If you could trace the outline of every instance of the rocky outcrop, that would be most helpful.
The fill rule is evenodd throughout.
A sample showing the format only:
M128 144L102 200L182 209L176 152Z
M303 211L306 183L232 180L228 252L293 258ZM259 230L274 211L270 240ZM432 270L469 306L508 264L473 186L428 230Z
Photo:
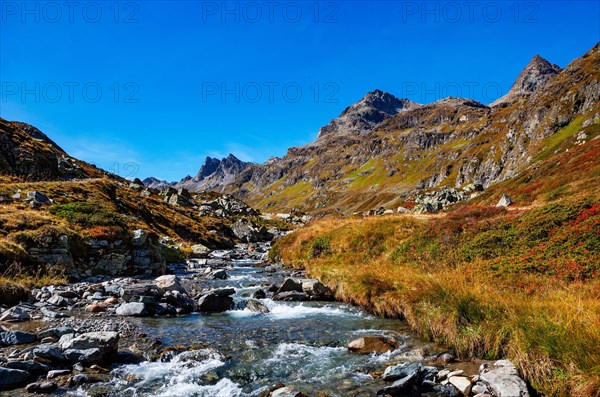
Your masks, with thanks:
M199 214L201 216L210 216L220 218L225 218L239 216L255 216L259 213L242 201L237 199L230 195L224 195L212 200L200 201Z
M241 218L231 226L234 235L242 242L247 243L251 243L261 241L268 241L273 239L273 235L267 230L265 226L258 226L250 220L246 218Z
M563 69L557 65L551 63L538 55L535 55L530 62L520 74L517 78L508 93L491 104L491 106L495 106L512 102L522 97L532 93L542 86L551 78L562 71Z
M69 156L54 142L38 129L28 124L20 122L10 122L0 118L0 169L2 173L22 177L26 177L30 180L63 180L99 176L101 172L93 169L92 167Z
M101 274L114 276L119 275L144 274L146 275L163 274L165 270L166 262L162 253L160 244L156 242L156 236L149 237L147 232L140 230L133 231L130 240L113 240L89 238L84 240L76 239L49 229L46 234L21 241L22 245L30 256L34 259L57 272L61 269L73 275L86 276Z
M388 93L378 90L374 90L366 95L359 101L348 107L335 119L319 130L318 138L329 136L344 134L359 134L374 128L387 118L401 112L421 106L407 99L400 99Z

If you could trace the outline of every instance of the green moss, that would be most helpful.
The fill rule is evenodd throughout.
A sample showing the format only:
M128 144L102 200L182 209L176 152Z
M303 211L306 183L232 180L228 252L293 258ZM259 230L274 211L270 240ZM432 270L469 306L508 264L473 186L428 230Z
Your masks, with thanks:
M125 227L126 224L124 218L119 214L114 212L103 206L86 202L75 202L61 205L55 205L51 207L50 212L58 217L66 220L67 222L87 227L102 226L114 226Z

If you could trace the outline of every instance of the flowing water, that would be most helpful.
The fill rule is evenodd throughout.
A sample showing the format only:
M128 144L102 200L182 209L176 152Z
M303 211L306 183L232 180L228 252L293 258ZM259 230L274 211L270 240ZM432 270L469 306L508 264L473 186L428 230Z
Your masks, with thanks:
M270 310L269 314L259 314L246 310L232 310L224 313L207 315L198 314L168 318L141 318L133 320L142 332L160 340L165 345L189 345L204 344L206 348L180 353L167 362L149 362L121 366L112 371L113 379L107 384L98 384L69 393L78 396L108 395L113 396L207 396L256 396L270 386L280 383L297 388L308 395L351 396L372 396L385 384L370 373L383 371L387 363L419 358L423 351L424 343L413 337L403 321L374 317L355 307L337 302L284 302L261 299ZM205 287L235 287L235 301L242 300L263 285L280 284L284 279L282 273L266 273L263 266L251 261L232 261L228 280L205 280ZM397 350L383 354L361 355L350 353L345 346L349 341L364 335L385 335L395 338L400 346Z

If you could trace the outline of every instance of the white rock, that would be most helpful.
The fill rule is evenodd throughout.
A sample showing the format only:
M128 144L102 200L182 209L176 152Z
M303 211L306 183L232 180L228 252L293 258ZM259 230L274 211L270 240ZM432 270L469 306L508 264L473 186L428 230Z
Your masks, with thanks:
M529 395L526 384L518 375L516 367L509 360L500 360L495 362L493 366L489 367L489 371L480 374L481 380L488 385L491 391L498 397L529 397Z
M453 376L448 378L449 382L449 383L456 387L464 396L469 396L469 394L471 390L471 382L468 378L460 376Z
M514 202L508 195L504 194L503 194L501 198L497 204L496 207L507 207L513 204Z

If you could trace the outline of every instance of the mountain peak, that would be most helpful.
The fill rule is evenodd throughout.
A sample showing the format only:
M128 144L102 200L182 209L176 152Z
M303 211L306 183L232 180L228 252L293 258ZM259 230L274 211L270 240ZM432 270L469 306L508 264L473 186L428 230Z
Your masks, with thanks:
M406 99L397 98L393 95L378 89L376 89L367 93L362 99L346 108L338 117L319 130L318 138L322 138L323 136L344 135L352 133L361 133L373 129L385 119L403 111L412 109L421 105Z
M234 155L230 153L224 158L220 159L207 156L198 173L192 178L185 178L176 185L179 187L184 187L195 191L217 189L223 190L227 184L231 183L237 175L249 167L253 163L241 161Z
M512 102L521 97L532 93L547 82L550 78L564 70L560 66L551 63L547 60L539 55L536 54L518 76L507 94L491 104L493 106L503 103Z

